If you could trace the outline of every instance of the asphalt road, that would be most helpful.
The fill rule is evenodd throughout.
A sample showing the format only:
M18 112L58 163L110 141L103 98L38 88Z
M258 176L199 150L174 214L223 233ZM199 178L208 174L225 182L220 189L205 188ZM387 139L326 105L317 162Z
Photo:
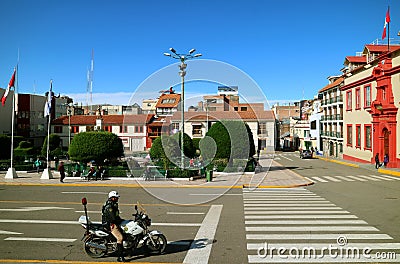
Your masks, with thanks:
M166 236L169 242L166 253L160 256L148 256L138 255L128 258L131 262L170 263L338 263L389 263L400 263L400 229L397 225L400 221L400 180L379 174L373 171L349 167L316 159L308 160L300 160L295 153L280 153L274 157L278 162L303 176L314 180L316 184L303 188L281 189L261 189L256 190L242 189L223 190L212 188L157 188L145 190L138 188L121 187L117 189L121 195L120 206L122 217L129 218L133 210L133 204L139 201L144 205L153 221L153 228L162 231ZM0 263L76 263L113 262L115 257L93 259L83 254L81 238L84 231L76 222L83 213L81 198L87 197L89 214L92 221L101 221L101 207L111 189L107 187L72 187L64 184L63 186L0 186ZM290 257L296 252L286 250L282 256L277 257L277 249L301 248L305 246L315 247L320 255L324 252L321 247L332 244L337 246L339 237L350 246L371 247L371 253L387 253L386 258L376 258L340 259L325 255L315 259ZM171 196L181 197L181 204L169 204L162 200ZM265 246L277 248L272 251L265 251Z

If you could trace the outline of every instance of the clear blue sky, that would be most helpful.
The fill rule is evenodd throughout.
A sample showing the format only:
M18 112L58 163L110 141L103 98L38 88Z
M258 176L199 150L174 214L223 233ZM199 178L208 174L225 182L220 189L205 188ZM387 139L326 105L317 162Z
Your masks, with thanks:
M381 38L386 10L390 4L391 10L390 36L395 39L400 28L400 1L369 0L302 0L275 1L213 0L192 1L188 0L152 1L114 1L0 0L0 87L6 87L17 62L18 50L20 55L18 80L19 92L43 94L48 90L50 78L54 80L53 85L54 92L78 97L86 92L86 72L90 65L91 53L93 48L95 63L93 93L97 97L93 102L127 103L131 93L149 76L160 69L176 62L162 54L172 47L182 53L194 48L203 54L202 58L221 61L233 65L248 74L262 89L269 100L292 100L312 97L327 84L327 76L339 74L345 57L362 50L364 45ZM154 89L167 89L171 84L167 83ZM107 93L101 99L98 93ZM236 85L235 80L229 85Z

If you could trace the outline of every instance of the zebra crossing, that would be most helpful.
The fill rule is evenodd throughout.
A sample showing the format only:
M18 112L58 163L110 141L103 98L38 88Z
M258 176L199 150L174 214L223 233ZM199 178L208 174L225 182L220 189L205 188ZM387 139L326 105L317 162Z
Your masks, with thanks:
M400 181L400 177L391 176L387 175L374 175L370 174L372 175L358 175L336 176L313 176L305 177L307 180L319 183L327 183L332 182L336 183L343 182L366 182L371 181L376 182L383 181Z
M400 262L400 243L395 241L390 235L383 233L375 227L370 225L365 221L318 195L304 188L293 188L289 189L243 189L244 217L248 259L248 263L357 263Z

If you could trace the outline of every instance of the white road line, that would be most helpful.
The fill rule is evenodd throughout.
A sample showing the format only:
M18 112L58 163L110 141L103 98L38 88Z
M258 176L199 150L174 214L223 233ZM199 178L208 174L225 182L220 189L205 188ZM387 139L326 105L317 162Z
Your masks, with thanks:
M53 207L20 207L22 208L17 208L11 209L13 208L0 209L0 211L13 212L30 212L34 211L49 210L59 209L64 210L70 210L74 208Z
M322 250L322 249L327 247L327 243L272 243L268 243L268 248L273 248L277 249L282 247L288 249L293 247L297 249L310 248L312 248L316 250ZM349 243L347 246L353 248L360 248L358 249L368 248L373 250L382 249L400 249L400 243L384 243L380 242L382 243ZM247 246L247 250L257 250L261 247L265 247L265 243L248 243ZM344 249L346 249L345 245Z
M319 177L313 177L311 178L315 181L324 182L324 183L329 182Z
M223 205L211 205L211 206L200 227L193 242L192 243L184 259L183 263L188 263L207 264L209 260L210 255L213 244L216 231L219 221L222 210Z
M17 223L44 224L79 224L78 221L68 221L48 220L31 220L11 219L0 219L0 223ZM198 223L152 223L152 225L157 226L165 226L184 227L197 227L202 225Z
M284 204L293 203L297 201L289 201L275 200L271 201L265 200L246 200L245 199L244 204L252 204L256 203L269 204L276 204L278 201L280 204ZM312 200L306 200L308 201L303 201L312 204L324 204L328 203L331 204L331 202L324 200L316 200L318 201Z
M355 180L354 179L350 179L344 176L337 176L335 177L346 181L354 182Z
M244 204L245 207L259 206L274 207L283 207L292 206L305 207L322 206L336 206L328 201L328 203L324 204L307 203L297 204L296 203L284 204L279 203L277 204L267 204L263 203L251 204Z
M14 232L2 230L0 230L0 235L20 235L24 233L22 233Z
M221 195L228 196L240 196L243 194L233 194L217 193L192 193L188 195L197 196L223 196Z
M307 177L303 177L306 179L311 182L315 182L313 180Z
M393 181L393 179L390 179L385 176L380 176L370 175L370 176L375 178L378 179L389 181Z
M65 191L60 193L65 194L107 194L109 193L103 192L91 192L75 191Z
M343 225L347 224L348 225L357 225L355 224L363 225L367 225L368 223L363 220L246 220L244 225Z
M263 231L274 232L279 231L284 232L299 231L297 232L318 231L380 231L376 228L371 226L279 226L275 227L267 226L269 227L262 226L260 227L245 227L246 231Z
M316 254L317 258L305 257L296 257L285 255L280 257L276 254L272 257L269 255L265 257L257 255L248 255L248 262L251 263L345 263L371 263L371 261L374 263L388 263L390 262L397 263L400 258L400 254L395 254L395 257L393 259L383 258L375 258L371 260L371 258L374 254L367 256L360 254L360 257L348 257L344 259L340 257L334 258L328 254L321 256ZM288 252L289 248L285 251Z
M204 213L200 212L167 212L168 215L204 215Z
M323 176L324 178L334 182L341 182L341 180L339 180L333 177L329 176Z
M272 211L274 210L268 211L249 211L250 208L249 208L244 211L245 215L253 214L262 215L262 214L269 215L288 215L307 214L349 214L349 212L348 211L340 210L331 210L333 211L326 210L322 211L314 210L303 211L303 210L281 211Z
M305 234L247 234L246 237L247 240L264 240L266 241L273 240L323 240L321 239L330 240L336 240L340 234L313 234L307 233ZM386 234L346 234L346 238L349 240L367 240L388 239L393 239L392 237Z
M56 238L42 238L24 237L9 237L4 239L4 240L9 241L27 241L44 242L73 242L77 240L77 239Z
M354 215L245 215L245 219L358 219L358 217Z
M259 207L249 207L244 209L247 210L272 210L270 211L276 210L280 210L284 211L289 210L296 210L300 209L297 205L296 207L289 207L277 208ZM342 209L342 208L337 206L334 206L330 207L306 207L301 209L306 209L308 210L312 209L319 210L335 210Z
M385 175L384 177L389 178L396 180L400 180L400 177L397 177Z
M100 214L103 212L99 211L87 211L88 215L90 213L96 214ZM74 211L77 213L84 213L84 211Z
M257 201L255 200L262 201L318 201L325 200L327 199L317 197L305 198L293 198L291 197L287 198L281 197L283 198L274 198L264 197L266 198L261 197L259 198L243 198L244 201Z
M357 174L358 177L368 180L377 181L381 181L381 179L378 179L371 176L370 178L370 176L358 175Z
M348 176L346 177L351 178L357 181L367 182L367 180L365 180L365 179L354 176Z
M289 158L282 155L280 155L280 157L288 160L293 161L293 160Z

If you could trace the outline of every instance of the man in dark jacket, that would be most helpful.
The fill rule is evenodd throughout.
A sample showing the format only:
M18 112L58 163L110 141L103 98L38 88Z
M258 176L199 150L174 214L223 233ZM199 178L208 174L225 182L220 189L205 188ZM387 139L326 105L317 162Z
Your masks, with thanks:
M117 191L111 191L108 196L108 199L103 206L102 211L102 222L104 226L110 230L112 234L117 240L117 256L118 254L117 262L124 262L126 261L123 255L123 236L119 228L119 226L122 220L119 215L118 201L120 196Z

